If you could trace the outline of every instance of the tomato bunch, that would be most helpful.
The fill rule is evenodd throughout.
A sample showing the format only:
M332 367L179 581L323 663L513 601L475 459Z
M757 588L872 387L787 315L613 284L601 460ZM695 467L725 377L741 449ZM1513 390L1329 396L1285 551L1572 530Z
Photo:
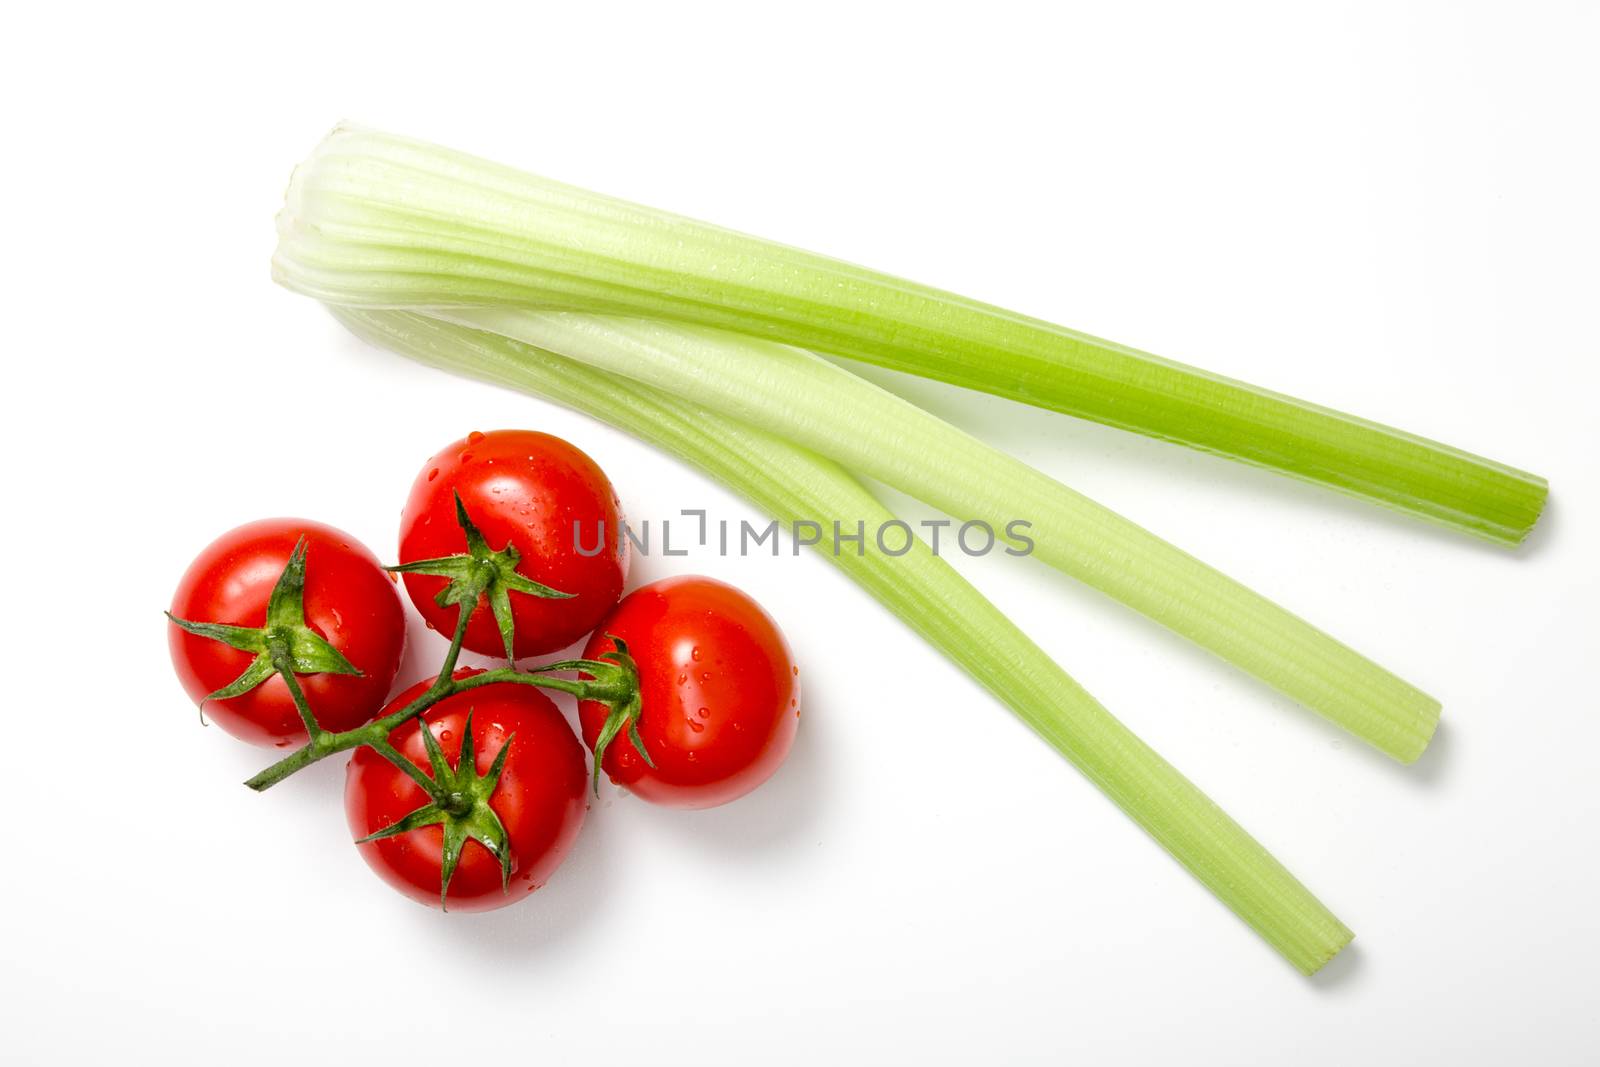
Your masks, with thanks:
M793 743L799 716L799 679L789 647L771 616L738 589L705 577L678 577L651 583L621 599L628 565L619 501L609 479L588 455L561 439L531 430L470 434L434 455L419 473L402 514L397 564L387 566L347 533L304 519L268 519L231 530L201 552L180 581L169 611L171 656L181 684L210 719L241 740L295 750L246 783L260 791L335 753L347 752L345 814L362 856L378 875L408 897L454 910L487 910L520 899L546 882L568 853L585 819L587 785L602 772L648 801L694 809L726 803L756 788L776 771ZM394 575L429 627L452 637L440 671L390 696L404 651L406 622ZM519 659L558 652L588 634L582 656L519 669ZM577 697L582 742L546 690ZM507 661L486 670L459 666L462 650Z

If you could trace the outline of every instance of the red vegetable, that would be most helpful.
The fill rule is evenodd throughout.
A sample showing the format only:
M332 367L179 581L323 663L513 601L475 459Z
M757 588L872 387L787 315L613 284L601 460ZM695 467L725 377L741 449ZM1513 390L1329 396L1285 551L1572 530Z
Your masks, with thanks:
M422 716L450 772L460 772L462 747L470 718L473 759L460 791L470 793L472 780L493 779L497 759L504 759L485 799L502 829L510 873L503 891L501 863L476 834L485 830L482 811L463 813L453 830L439 821L357 844L366 862L378 875L404 895L433 907L441 904L441 885L448 880L448 910L490 910L517 901L544 884L564 859L582 826L586 807L587 767L584 752L572 729L548 697L532 687L503 682L456 694L436 704ZM348 826L359 839L391 829L416 812L428 810L431 798L418 783L372 748L357 748L347 767L345 802ZM390 744L420 770L438 782L419 720L410 720L390 734ZM396 697L385 712L398 709L420 696L431 684L425 680ZM445 871L447 833L455 833L460 859L453 871ZM453 675L458 681L483 672L464 668Z
M508 599L518 657L552 653L568 646L591 630L621 596L627 564L624 540L618 536L621 518L616 493L602 470L583 452L557 437L532 431L505 430L484 434L476 432L436 454L419 474L403 512L400 539L401 564L462 554L468 546L456 516L456 496L492 550L512 549L520 558L515 573L568 595L560 600L512 594ZM434 601L447 582L437 575L406 573L403 580L414 605L432 627L448 635L457 622L457 608ZM502 633L491 610L480 610L471 617L463 647L483 655L505 655ZM592 549L604 545L594 556L578 551Z
M295 678L321 727L335 731L351 729L371 719L390 690L404 648L405 618L395 585L369 550L345 533L320 523L296 519L269 519L247 524L225 534L204 549L184 574L173 597L170 614L182 622L170 628L169 645L174 666L185 689L212 721L234 736L253 743L283 747L307 741L308 735L282 675L269 672L264 634L270 601L299 542L304 541L303 588L285 591L286 616L310 631L310 637L286 626L305 671Z
M752 599L730 585L705 577L689 576L666 579L641 587L623 600L590 638L583 657L594 660L614 648L613 638L621 639L637 665L641 703L637 721L639 738L655 766L649 766L624 729L604 748L602 767L612 780L652 802L699 809L728 802L754 789L773 774L790 750L798 725L800 685L790 650L776 624ZM582 701L579 710L585 741L594 749L611 709L598 702Z

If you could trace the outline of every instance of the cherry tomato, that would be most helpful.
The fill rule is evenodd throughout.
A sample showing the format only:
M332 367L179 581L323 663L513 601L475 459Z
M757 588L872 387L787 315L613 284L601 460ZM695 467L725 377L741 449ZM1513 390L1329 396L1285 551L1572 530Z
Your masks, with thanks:
M171 614L186 620L255 628L265 625L268 600L299 539L306 539L304 622L362 672L358 675L321 673L296 676L319 725L334 731L351 729L370 720L387 695L400 662L405 639L405 617L395 584L370 551L354 538L330 526L306 520L282 518L257 521L228 532L204 549L184 574L172 600ZM286 747L307 741L307 734L283 678L274 676L239 696L204 703L204 713L231 735L258 744ZM195 702L236 680L252 663L255 654L170 626L169 641L172 660L184 688Z
M469 711L477 772L486 776L503 745L512 745L489 801L504 828L513 859L509 893L503 892L500 863L477 840L467 840L448 888L448 910L485 911L517 901L544 884L564 859L581 827L586 810L587 766L584 751L566 720L547 696L530 686L499 682L443 699L422 716L452 768L457 768ZM345 796L347 824L358 839L393 825L430 800L418 783L370 748L360 748L348 763ZM357 845L368 866L402 894L429 906L440 907L443 829L430 825ZM390 734L391 743L411 762L433 776L418 720L410 720ZM404 706L428 688L424 680L395 698L385 715ZM464 668L453 675L459 680L482 672Z
M619 599L626 575L627 558L617 497L606 475L585 453L557 437L533 431L503 430L485 434L476 432L442 450L425 465L414 484L402 516L399 551L402 564L465 553L467 540L456 519L455 494L459 494L471 519L494 551L512 544L521 555L518 573L572 596L568 599L544 599L516 592L510 595L515 631L515 653L520 657L551 653L567 647L591 630ZM459 609L438 607L433 597L445 586L445 578L407 573L403 579L411 600L430 626L447 635L454 631ZM504 656L504 644L490 611L481 603L468 625L463 646L483 655Z
M582 655L593 660L614 647L609 634L624 640L638 667L641 699L639 734L656 767L646 765L624 731L607 747L602 767L612 780L652 802L700 809L728 802L756 788L776 771L791 747L798 726L800 685L790 650L776 624L752 599L733 587L708 577L688 576L656 581L629 594L594 632ZM580 702L580 719L586 743L594 747L609 709L599 702Z

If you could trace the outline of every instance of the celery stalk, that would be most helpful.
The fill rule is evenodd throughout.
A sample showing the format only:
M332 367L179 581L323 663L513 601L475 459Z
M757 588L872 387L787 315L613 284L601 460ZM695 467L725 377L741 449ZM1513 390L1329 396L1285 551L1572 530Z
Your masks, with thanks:
M338 303L353 285L368 306L465 305L548 307L681 320L760 336L947 381L1232 457L1388 505L1493 541L1517 544L1537 521L1548 489L1542 478L1420 437L925 286L551 181L443 148L371 131L340 127L297 170L281 220L275 275L292 288Z
M1411 762L1422 752L1438 724L1438 702L1282 608L1108 509L918 408L810 352L713 329L651 320L510 309L432 309L429 314L513 338L616 374L623 374L753 425L922 499L961 520L980 519L1002 533L1012 519L1026 519L1038 558L1102 591L1223 657L1401 761Z
M1005 703L1300 971L1312 974L1351 940L1350 931L1272 856L1201 792L1103 708L943 559L936 557L918 540L904 557L884 554L869 539L863 554L829 555L831 560L933 645ZM877 527L893 515L837 465L746 424L654 388L503 337L401 311L372 311L337 307L334 314L358 336L433 366L498 383L565 405L621 428L704 471L774 517Z

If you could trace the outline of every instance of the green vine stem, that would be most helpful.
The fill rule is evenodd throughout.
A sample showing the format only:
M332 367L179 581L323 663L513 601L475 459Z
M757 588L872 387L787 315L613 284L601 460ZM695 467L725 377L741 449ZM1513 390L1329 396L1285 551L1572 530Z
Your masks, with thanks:
M421 770L395 750L388 737L396 728L419 716L438 703L460 693L490 685L506 683L526 685L567 693L580 700L595 700L615 708L638 706L637 672L627 653L607 653L618 661L579 659L565 660L522 671L510 667L488 670L462 678L453 677L468 619L477 604L467 600L461 607L452 643L437 678L424 693L397 711L349 731L335 732L314 728L306 745L251 778L244 784L260 792L330 755L368 745L416 781L436 800L439 787ZM554 671L581 671L594 677L586 679L573 679L549 676ZM297 696L297 705L305 699L292 684L291 693Z

